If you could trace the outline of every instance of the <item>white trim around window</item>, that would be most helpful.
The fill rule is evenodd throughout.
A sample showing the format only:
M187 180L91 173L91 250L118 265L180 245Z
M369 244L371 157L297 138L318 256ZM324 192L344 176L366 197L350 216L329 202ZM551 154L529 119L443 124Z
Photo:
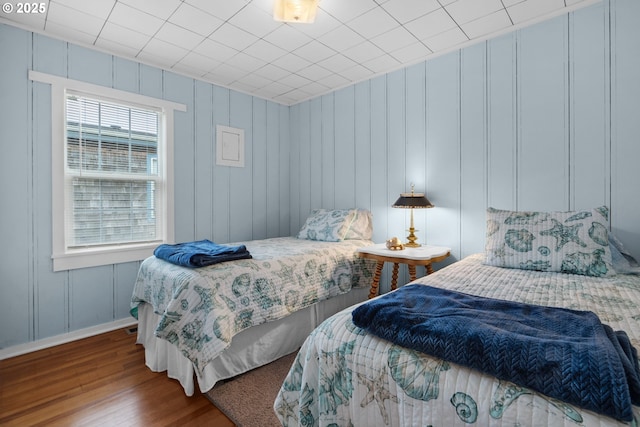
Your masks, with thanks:
M53 270L58 271L142 260L152 254L154 248L161 243L172 243L174 239L174 211L173 207L174 193L173 155L174 111L186 111L186 105L165 100L68 79L31 70L28 79L51 85L52 138L52 220L53 246L52 250ZM164 160L159 165L163 177L162 214L162 223L158 225L162 231L161 240L150 242L127 243L81 248L70 248L66 241L65 230L65 197L60 196L65 193L65 165L66 129L65 106L67 92L81 93L130 105L137 105L158 110L162 115L162 132L164 139L161 147Z

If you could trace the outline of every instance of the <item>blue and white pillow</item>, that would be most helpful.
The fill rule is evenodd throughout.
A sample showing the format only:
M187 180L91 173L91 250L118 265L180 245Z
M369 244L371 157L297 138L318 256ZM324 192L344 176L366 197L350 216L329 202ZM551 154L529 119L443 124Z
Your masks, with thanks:
M594 209L578 211L554 212L517 211L500 210L492 208L487 209L487 230L485 252L485 264L494 266L533 270L559 272L599 277L615 275L609 243L608 232L609 228L608 209L604 206Z
M307 218L297 236L299 239L303 239L321 241L332 241L353 240L357 239L364 240L369 240L372 236L372 217L369 211L361 209L314 209Z

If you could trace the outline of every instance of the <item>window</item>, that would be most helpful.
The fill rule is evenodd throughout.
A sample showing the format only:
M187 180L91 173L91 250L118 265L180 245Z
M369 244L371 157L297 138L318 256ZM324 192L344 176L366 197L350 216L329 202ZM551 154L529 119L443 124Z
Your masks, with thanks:
M31 79L52 84L52 153L53 263L54 271L139 260L149 256L158 244L173 242L173 211L172 158L173 110L178 109L184 111L183 105L43 74L31 71Z

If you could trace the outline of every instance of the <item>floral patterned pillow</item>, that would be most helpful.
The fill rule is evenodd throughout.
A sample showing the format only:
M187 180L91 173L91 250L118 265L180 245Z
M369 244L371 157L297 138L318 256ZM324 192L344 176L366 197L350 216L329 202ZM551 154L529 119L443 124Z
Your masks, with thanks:
M372 224L370 212L362 209L314 209L309 216L296 237L303 239L321 241L339 241L351 239L370 239L372 235Z
M512 211L489 208L487 212L487 228L485 254L485 264L494 266L533 270L559 272L600 277L615 275L615 271L612 266L612 259L608 236L609 223L608 208L604 207L579 211L553 212Z

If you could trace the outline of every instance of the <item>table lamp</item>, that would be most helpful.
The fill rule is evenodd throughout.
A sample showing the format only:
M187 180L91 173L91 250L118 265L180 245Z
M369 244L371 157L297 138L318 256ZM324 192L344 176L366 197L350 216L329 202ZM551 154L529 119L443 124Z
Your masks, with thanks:
M416 243L417 239L414 226L413 209L431 208L435 206L426 198L424 193L414 193L414 186L412 183L411 188L411 193L401 193L400 197L396 201L392 206L395 208L406 208L410 209L410 222L409 235L407 236L408 242L404 245L407 247L420 247L420 243Z

